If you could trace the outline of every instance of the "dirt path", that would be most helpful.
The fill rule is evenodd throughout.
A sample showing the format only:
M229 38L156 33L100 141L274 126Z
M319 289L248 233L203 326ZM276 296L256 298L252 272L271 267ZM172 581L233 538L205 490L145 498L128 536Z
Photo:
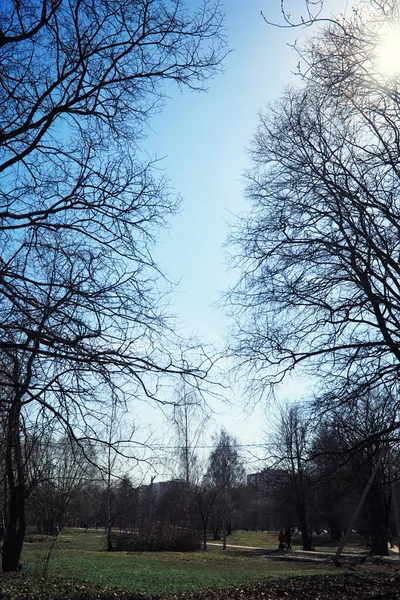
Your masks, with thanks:
M330 552L295 550L286 551L272 550L269 548L244 546L242 545L227 544L227 550L232 549L246 550L250 552L263 552L265 557L272 559L301 560L320 561L333 560L335 553ZM400 562L399 548L396 545L395 548L390 550L389 556L385 557L371 557L368 551L357 553L350 553L342 552L340 559L345 560L353 559L358 562L362 561L364 562L368 560L368 562L376 560L381 561ZM208 542L208 546L210 546L222 548L222 543Z

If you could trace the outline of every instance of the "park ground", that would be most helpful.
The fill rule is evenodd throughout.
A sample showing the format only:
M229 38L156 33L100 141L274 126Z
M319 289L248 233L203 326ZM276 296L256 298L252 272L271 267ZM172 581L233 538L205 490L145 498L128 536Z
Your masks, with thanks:
M287 600L361 599L380 600L400 599L400 561L397 554L386 560L368 558L362 540L355 536L350 541L340 567L334 565L332 559L336 548L328 543L326 536L315 537L315 553L305 554L300 551L299 539L293 538L293 553L277 553L276 535L263 532L236 532L229 538L227 551L223 551L220 546L210 546L206 552L184 553L165 552L151 553L105 552L102 531L71 530L62 531L49 555L52 539L38 536L28 537L23 556L23 568L21 573L0 575L0 598L6 600L119 600L160 599L177 600L273 600L283 598Z

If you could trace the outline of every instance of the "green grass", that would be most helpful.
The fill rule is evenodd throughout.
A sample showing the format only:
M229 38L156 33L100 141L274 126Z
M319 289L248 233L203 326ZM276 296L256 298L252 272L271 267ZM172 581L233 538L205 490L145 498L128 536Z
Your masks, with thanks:
M278 549L279 542L278 541L278 532L254 531L243 531L239 530L232 533L232 535L228 536L227 541L228 546L231 545L235 545L253 547L262 548L272 550ZM295 550L302 550L302 543L300 535L294 534L291 541L292 549Z
M335 569L307 564L274 562L233 550L224 552L214 548L206 552L190 553L135 553L119 552L107 553L104 549L104 541L100 532L68 530L61 535L51 556L49 575L80 581L86 584L104 587L115 587L123 590L154 594L165 592L174 593L260 582L271 577L284 577L301 574L305 575L339 571ZM46 556L46 543L25 543L23 556L24 572L41 574Z
M278 532L273 532L237 531L227 538L227 546L234 545L270 549L278 549ZM328 554L333 554L337 551L338 543L330 542L329 535L325 534L316 535L314 534L312 539L314 547L316 551ZM364 539L357 535L351 535L349 540L345 547L344 552L348 554L361 554L367 552ZM302 550L302 545L301 536L293 533L291 542L292 550Z
M243 531L239 530L232 533L227 539L227 546L235 545L260 548L272 550L277 550L279 545L278 538L278 532L254 531ZM299 534L294 534L291 541L292 549L295 550L302 550L302 541Z
M270 549L277 549L278 546L277 533L248 531L243 531L239 530L232 533L232 535L227 537L227 545L237 545Z

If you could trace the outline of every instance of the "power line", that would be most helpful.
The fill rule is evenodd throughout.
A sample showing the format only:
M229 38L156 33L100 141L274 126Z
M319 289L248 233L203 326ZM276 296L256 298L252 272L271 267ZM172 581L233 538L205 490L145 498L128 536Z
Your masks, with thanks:
M148 444L148 447L152 449L166 450L169 449L183 449L187 446L179 445L156 445ZM265 448L267 444L235 444L234 448ZM193 449L214 449L218 447L218 443L214 445L199 445L193 446ZM143 446L137 445L133 445L130 447L135 448L139 447L143 448Z

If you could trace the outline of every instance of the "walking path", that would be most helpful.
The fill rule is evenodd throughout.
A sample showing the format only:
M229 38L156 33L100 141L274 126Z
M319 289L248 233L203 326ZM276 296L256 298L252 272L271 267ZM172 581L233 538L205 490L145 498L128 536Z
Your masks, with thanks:
M276 549L229 544L226 545L227 549L240 549L252 551L263 551L268 553L268 558L299 558L317 560L326 560L335 556L335 551L332 552L316 551L293 550L287 551L288 550L280 551ZM400 560L399 549L396 545L394 549L390 549L390 555L382 558L383 560ZM366 551L365 553L342 553L340 557L357 558L369 558L370 554ZM222 542L208 542L207 545L210 546L222 548ZM379 558L375 556L374 558Z

